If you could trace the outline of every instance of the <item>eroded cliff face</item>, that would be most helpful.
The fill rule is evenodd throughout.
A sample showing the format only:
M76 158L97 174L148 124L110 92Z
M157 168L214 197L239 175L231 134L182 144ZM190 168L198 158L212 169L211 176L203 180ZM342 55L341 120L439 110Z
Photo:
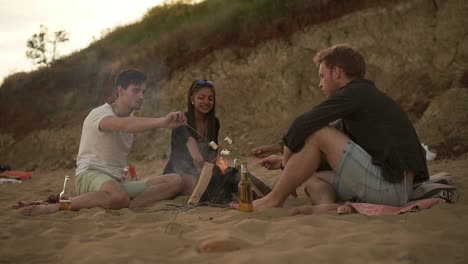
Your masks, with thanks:
M221 121L220 141L228 135L235 142L231 149L245 156L251 147L279 141L294 118L323 100L318 87L317 67L312 63L312 58L318 50L340 43L348 43L359 49L367 60L368 69L367 78L374 80L379 88L397 100L408 113L411 119L415 123L423 143L436 146L445 146L455 139L456 143L447 153L461 153L468 150L467 116L468 104L460 102L457 118L446 118L444 113L438 112L438 118L432 118L432 114L424 114L427 109L432 109L431 101L435 98L434 103L446 105L449 112L453 93L451 88L465 90L459 80L468 69L468 2L462 0L442 1L413 0L392 7L371 9L349 15L333 21L312 26L285 39L277 39L250 49L227 48L210 54L197 64L174 73L170 79L162 81L148 91L140 116L159 116L169 111L186 109L186 93L193 79L210 79L216 83L217 99L217 114ZM52 131L36 131L15 145L10 135L0 135L0 148L9 150L0 154L5 163L34 168L43 165L72 166L77 149L81 132L81 125ZM136 138L133 158L150 160L167 157L170 147L170 130L160 130L139 134ZM18 157L18 153L33 151L44 157L41 161ZM457 129L439 136L431 136L431 132L441 127L457 127Z

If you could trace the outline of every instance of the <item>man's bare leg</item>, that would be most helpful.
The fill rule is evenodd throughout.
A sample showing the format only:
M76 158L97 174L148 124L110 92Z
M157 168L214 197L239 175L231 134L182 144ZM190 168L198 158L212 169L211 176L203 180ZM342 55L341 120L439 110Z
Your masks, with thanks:
M306 205L294 208L289 211L290 215L305 214L317 214L326 213L330 211L335 210L340 205L336 201L336 192L334 189L332 184L335 176L335 171L321 171L314 174L310 179L306 181L305 186L305 192L309 197L311 201L311 205Z
M99 191L91 192L80 195L72 198L71 205L71 210L78 210L88 208L100 207L107 209L119 209L127 207L130 201L126 192L117 182L112 180L104 183ZM59 204L50 204L48 205L32 205L20 209L20 212L25 215L33 216L45 214L51 214L57 212L59 209Z
M310 178L304 184L306 193L310 199L312 205L327 204L335 203L337 199L336 198L336 192L333 186L333 182L335 177L335 171L321 171L317 172Z
M306 139L305 144L301 151L291 155L284 170L277 183L270 194L261 199L254 201L254 209L258 209L274 207L282 207L284 202L290 193L291 193L308 179L313 176L320 162L320 152L324 153L330 166L335 169L341 154L349 140L347 136L341 132L331 127L324 127L313 134Z
M147 206L158 201L170 199L182 192L184 188L184 184L180 175L178 174L165 174L167 175L155 176L149 176L147 182L149 185L143 192L132 200L129 205L129 208L139 208Z

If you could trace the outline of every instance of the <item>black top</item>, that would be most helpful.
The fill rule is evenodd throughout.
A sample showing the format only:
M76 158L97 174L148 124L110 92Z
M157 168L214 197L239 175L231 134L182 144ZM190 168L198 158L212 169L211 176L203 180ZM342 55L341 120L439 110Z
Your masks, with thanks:
M363 79L354 79L344 87L340 88L336 94L295 119L283 139L284 144L293 152L297 152L301 150L307 137L319 129L326 126L330 123L341 118L343 132L372 156L374 164L382 167L384 179L392 183L401 182L405 171L415 171L415 182L429 178L425 156L425 151L422 147L414 128L406 114L397 103L388 96L376 88L374 82Z
M210 141L195 134L196 133L191 133L191 129L186 126L182 126L177 128L172 129L171 140L171 156L162 174L175 173L180 173L199 176L200 172L195 166L187 146L188 137L194 137L204 160L211 162L217 157L217 151L212 149L209 145ZM218 135L220 127L220 123L218 118L215 118L215 138L213 141L218 145Z

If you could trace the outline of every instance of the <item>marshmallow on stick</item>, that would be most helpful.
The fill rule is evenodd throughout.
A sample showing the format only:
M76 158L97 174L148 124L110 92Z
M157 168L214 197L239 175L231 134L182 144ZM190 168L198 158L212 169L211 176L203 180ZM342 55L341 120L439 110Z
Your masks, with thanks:
M232 143L232 139L231 139L228 137L227 137L223 140L226 141L230 146Z
M226 149L225 149L221 151L220 154L226 156L230 155L230 151Z
M218 145L213 141L212 140L209 144L215 151L218 147Z

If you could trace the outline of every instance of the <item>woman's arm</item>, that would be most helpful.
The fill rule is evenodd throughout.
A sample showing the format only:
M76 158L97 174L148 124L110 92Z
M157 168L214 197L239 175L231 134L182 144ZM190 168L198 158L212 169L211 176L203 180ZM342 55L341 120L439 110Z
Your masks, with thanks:
M197 143L195 139L191 136L190 136L187 141L187 147L190 154L193 160L194 165L197 169L201 170L203 167L205 162L202 155L200 151Z

